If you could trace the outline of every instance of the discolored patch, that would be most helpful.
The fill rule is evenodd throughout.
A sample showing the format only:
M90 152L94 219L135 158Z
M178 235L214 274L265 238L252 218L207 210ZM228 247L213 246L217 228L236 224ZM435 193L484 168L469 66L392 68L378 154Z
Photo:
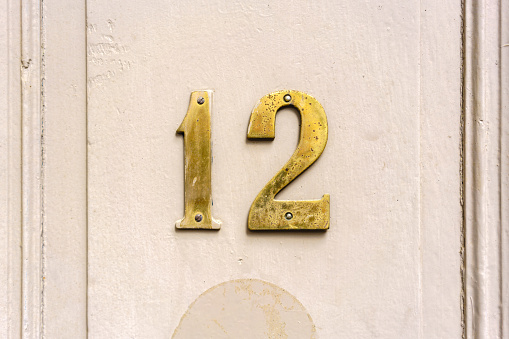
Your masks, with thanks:
M240 279L222 283L211 288L198 297L190 306L182 318L172 337L176 339L181 338L276 338L316 338L316 331L313 321L302 304L292 295L283 289L273 284L257 279Z

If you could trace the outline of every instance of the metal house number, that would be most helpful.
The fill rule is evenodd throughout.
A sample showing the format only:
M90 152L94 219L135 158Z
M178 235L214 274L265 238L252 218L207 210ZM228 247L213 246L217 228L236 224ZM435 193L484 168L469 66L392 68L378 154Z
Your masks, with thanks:
M247 136L251 139L275 139L275 119L277 111L286 106L293 106L299 110L301 118L301 128L298 146L288 161L263 188L252 203L249 213L248 226L250 230L324 230L329 229L330 209L330 194L325 194L321 199L300 201L290 200L275 200L275 196L319 158L326 146L328 135L328 130L326 114L320 103L312 96L303 92L292 90L283 90L268 94L261 98L251 114ZM221 222L213 218L211 214L211 158L210 135L210 93L206 91L194 91L191 95L188 111L177 132L184 134L185 159L185 217L175 223L178 229L219 229Z

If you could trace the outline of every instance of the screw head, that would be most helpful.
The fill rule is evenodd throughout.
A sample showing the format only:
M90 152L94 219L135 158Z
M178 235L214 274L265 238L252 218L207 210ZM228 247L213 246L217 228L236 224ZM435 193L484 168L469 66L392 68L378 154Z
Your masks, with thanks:
M203 220L203 216L200 214L196 214L195 217L195 221L197 222L201 222Z
M286 94L283 99L284 99L285 102L289 102L291 100L291 96L290 94Z
M205 99L204 98L200 96L200 97L197 98L197 102L200 106L201 105L205 102Z
M285 219L287 220L291 220L293 218L293 214L291 212L287 212L285 215Z

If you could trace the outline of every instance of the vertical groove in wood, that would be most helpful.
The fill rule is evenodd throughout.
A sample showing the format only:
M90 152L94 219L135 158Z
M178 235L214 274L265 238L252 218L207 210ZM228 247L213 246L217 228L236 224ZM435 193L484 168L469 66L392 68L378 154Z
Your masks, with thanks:
M13 0L5 0L0 2L0 87L0 212L0 337L10 339L19 338L21 331L21 231L21 184L21 164L20 160L21 154L21 123L20 54L21 39L20 32L20 3Z
M466 298L465 303L466 337L483 339L492 338L501 338L508 335L504 330L509 322L503 300L507 300L508 260L507 236L508 226L504 218L508 213L507 194L507 178L508 174L507 157L507 79L507 53L503 50L508 28L506 21L507 1L477 1L465 0L464 79L464 105L465 123L464 164L465 194L464 219L466 234Z
M83 55L85 62L85 77L84 81L85 91L85 234L86 238L85 245L85 252L86 256L85 261L85 285L86 283L85 292L85 334L87 339L89 336L89 191L89 169L88 136L89 129L88 114L88 100L89 96L88 83L88 0L83 0L84 8L84 12L83 16L85 24L84 31L84 51Z
M460 202L462 210L462 220L460 228L460 253L461 263L460 270L461 284L460 303L461 317L462 339L466 339L466 311L467 307L466 294L466 241L465 218L465 145L465 91L465 46L466 42L465 11L465 0L461 0L461 47L460 51L461 55L461 71L460 80L461 102L460 106L461 110L460 125L460 133L461 137L460 142L460 196Z
M22 131L21 135L22 145L22 174L21 178L22 190L22 338L35 338L41 336L42 284L41 268L42 252L42 202L41 198L42 188L41 183L42 165L41 142L42 127L41 106L41 81L40 64L41 58L40 37L41 33L40 18L40 0L22 0L21 5L21 97Z
M500 12L500 31L501 40L500 63L501 99L499 112L501 121L500 127L501 161L500 172L501 170L501 213L500 217L501 223L501 227L500 231L501 237L500 241L501 245L500 249L501 257L501 280L500 289L502 306L501 311L502 313L501 318L502 322L501 327L501 336L506 338L509 337L509 0L502 0Z

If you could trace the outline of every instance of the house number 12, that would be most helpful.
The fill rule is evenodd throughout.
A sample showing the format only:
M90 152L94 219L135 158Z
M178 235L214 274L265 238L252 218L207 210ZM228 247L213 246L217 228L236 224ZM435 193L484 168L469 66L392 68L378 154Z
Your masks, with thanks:
M275 195L309 167L320 157L327 143L328 129L325 112L320 103L313 97L303 92L291 90L284 90L271 93L261 98L251 114L248 130L248 139L275 139L275 119L277 111L286 106L293 106L299 110L301 118L301 126L299 142L296 150L287 162L265 186L256 197L249 211L248 226L249 230L325 230L329 228L330 210L330 197L328 193L318 200L295 201L291 200L275 200ZM207 91L192 92L188 112L177 132L184 134L185 152L185 217L176 223L176 228L195 229L220 229L220 222L211 217L211 166L210 133L210 97Z

